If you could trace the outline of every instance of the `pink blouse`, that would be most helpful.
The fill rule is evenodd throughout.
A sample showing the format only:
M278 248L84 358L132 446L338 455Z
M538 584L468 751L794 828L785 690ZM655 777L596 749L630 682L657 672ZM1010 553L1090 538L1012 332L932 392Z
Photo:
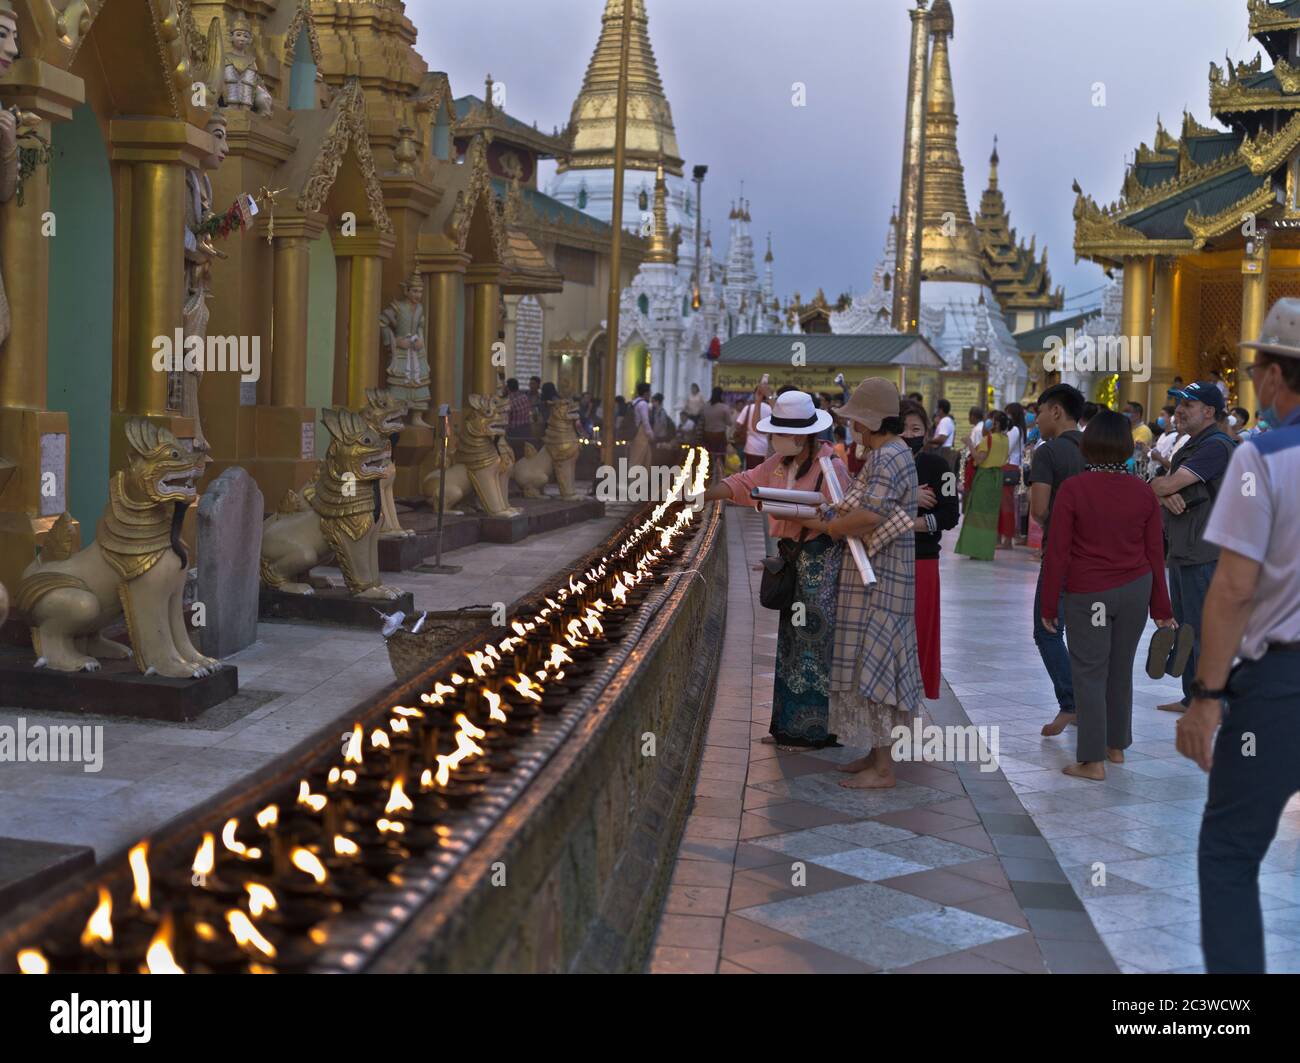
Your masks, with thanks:
M811 491L815 489L822 471L819 458L823 456L831 457L842 491L847 490L850 480L845 464L835 456L832 445L823 441L815 459L804 476L790 483L788 469L795 471L798 466L788 467L780 455L769 456L760 466L724 478L723 482L732 490L732 502L754 508L755 500L750 497L751 489L758 487L767 487ZM774 537L797 539L805 529L802 523L769 517L770 532ZM820 490L827 503L831 500L824 478ZM815 537L810 531L808 538Z

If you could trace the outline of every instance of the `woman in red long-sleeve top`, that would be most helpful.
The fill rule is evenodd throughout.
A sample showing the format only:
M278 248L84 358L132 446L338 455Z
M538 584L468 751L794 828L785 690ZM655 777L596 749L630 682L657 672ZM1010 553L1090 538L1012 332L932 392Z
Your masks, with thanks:
M1132 455L1131 425L1123 415L1106 410L1090 420L1081 442L1086 471L1063 482L1055 498L1043 571L1041 604L1043 625L1053 632L1057 629L1056 605L1064 589L1064 616L1077 714L1077 763L1063 768L1065 774L1099 781L1105 778L1105 760L1123 763L1123 750L1131 744L1133 662L1149 613L1159 627L1175 627L1166 584L1160 507L1149 484L1125 471L1124 463Z

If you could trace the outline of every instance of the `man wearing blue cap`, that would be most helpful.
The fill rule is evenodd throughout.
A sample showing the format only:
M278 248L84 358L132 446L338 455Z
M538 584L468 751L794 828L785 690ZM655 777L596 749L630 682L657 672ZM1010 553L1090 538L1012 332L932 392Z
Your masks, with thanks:
M1260 339L1241 345L1254 351L1255 362L1248 368L1263 417L1277 427L1242 444L1234 454L1204 535L1222 550L1205 605L1205 627L1191 706L1177 724L1177 749L1210 773L1198 854L1203 949L1207 973L1263 973L1266 965L1258 875L1285 806L1300 789L1300 493L1295 489L1300 482L1300 299L1279 299L1266 318Z
M1188 439L1172 460L1168 474L1153 480L1152 486L1164 509L1169 587L1175 618L1180 626L1189 625L1193 635L1193 649L1182 674L1183 694L1182 700L1157 706L1162 711L1184 712L1191 701L1190 689L1199 655L1203 605L1218 559L1219 547L1205 539L1204 531L1235 445L1231 438L1219 427L1225 405L1222 391L1211 381L1198 381L1170 393L1178 400L1178 411Z

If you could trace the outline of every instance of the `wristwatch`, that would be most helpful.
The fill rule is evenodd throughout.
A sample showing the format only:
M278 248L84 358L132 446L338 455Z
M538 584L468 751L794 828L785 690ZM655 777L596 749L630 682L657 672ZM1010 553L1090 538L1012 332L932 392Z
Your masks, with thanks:
M1203 681L1198 678L1191 683L1189 689L1190 696L1195 699L1222 699L1227 693L1226 689L1209 689L1204 685Z

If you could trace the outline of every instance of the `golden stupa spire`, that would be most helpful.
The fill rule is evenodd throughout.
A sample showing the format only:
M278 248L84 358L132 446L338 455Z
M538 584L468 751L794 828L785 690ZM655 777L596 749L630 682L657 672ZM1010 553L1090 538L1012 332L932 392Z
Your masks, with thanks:
M661 162L656 169L653 212L653 229L651 235L651 245L644 261L652 263L672 263L675 257L669 235L667 208L667 191L664 166Z
M978 237L970 215L964 184L964 172L957 145L957 116L949 56L949 42L955 30L950 0L935 0L930 16L931 50L925 136L925 157L922 199L923 207L922 272L925 279L950 279L979 282L983 279Z
M644 0L607 0L600 35L565 132L569 145L568 155L558 161L558 172L570 169L613 169L614 163L615 121L621 32L625 5L630 3L632 22L630 40L626 164L629 169L655 170L661 161L667 173L682 176L682 164L670 108L663 89L650 39Z

